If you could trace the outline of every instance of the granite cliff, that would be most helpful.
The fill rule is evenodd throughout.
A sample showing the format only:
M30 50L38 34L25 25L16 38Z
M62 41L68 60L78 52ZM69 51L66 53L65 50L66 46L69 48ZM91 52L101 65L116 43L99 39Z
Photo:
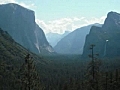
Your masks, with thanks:
M87 35L84 47L83 55L81 56L85 57L89 57L87 56L91 53L90 52L89 48L91 44L94 44L95 45L94 52L99 54L100 57L116 57L120 56L119 52L120 54L120 14L115 12L109 12L105 21L102 27L98 27L94 26L90 29L90 33Z
M21 6L17 4L11 3L7 4L0 5L0 27L4 30L8 32L16 42L17 42L29 50L37 54L47 52L47 53L54 52L54 51L47 41L44 33L42 29L36 24L35 19L34 11L28 9Z

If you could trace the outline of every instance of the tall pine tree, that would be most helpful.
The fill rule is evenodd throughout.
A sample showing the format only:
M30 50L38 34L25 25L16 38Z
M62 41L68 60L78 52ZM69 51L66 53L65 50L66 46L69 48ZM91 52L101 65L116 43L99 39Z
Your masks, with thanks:
M99 78L100 72L99 73L100 61L98 60L99 59L95 57L99 55L98 54L94 54L94 49L95 45L93 43L90 48L91 52L92 53L88 56L92 59L90 62L87 68L86 78L87 80L87 88L86 86L87 90L99 90L100 86L99 82Z
M20 84L21 82L20 90L42 90L42 86L41 85L39 76L36 70L36 68L32 58L29 53L28 55L26 55L24 64L21 66L20 71Z

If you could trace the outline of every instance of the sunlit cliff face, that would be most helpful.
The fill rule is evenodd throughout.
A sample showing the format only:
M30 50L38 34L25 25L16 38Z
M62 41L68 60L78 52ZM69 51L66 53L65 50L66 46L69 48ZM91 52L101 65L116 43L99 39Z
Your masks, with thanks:
M49 47L49 45L48 41L47 41L43 31L35 22L35 18L34 11L32 11L21 6L16 4L10 3L12 4L8 4L2 5L0 7L0 11L3 13L0 13L0 18L1 16L0 22L0 26L10 34L14 40L29 50L33 52L38 54L41 53L42 53L41 50L43 47L42 47L43 45L47 46L43 48ZM46 51L50 52L47 50L46 50ZM51 48L52 50L52 47Z

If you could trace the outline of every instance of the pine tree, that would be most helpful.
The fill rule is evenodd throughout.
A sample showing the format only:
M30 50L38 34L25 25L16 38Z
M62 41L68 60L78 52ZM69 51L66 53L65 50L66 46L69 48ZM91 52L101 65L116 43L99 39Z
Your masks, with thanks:
M114 82L115 90L119 90L120 89L119 86L119 76L118 69L116 69L115 74L115 78Z
M93 43L90 48L91 52L92 53L88 56L92 59L88 66L87 71L86 78L87 76L87 81L88 85L87 83L88 87L87 85L87 90L99 90L99 79L100 71L99 73L100 61L99 62L98 58L95 57L95 55L98 56L98 54L94 54L94 49L95 45Z
M108 90L108 72L106 72L105 81L105 90Z
M16 78L13 66L12 65L8 65L5 61L0 61L0 90L16 90L17 88L15 84L17 79Z
M41 84L40 83L40 79L38 73L37 73L35 65L31 56L30 55L29 53L25 58L25 61L23 65L21 66L20 71L20 77L21 85L20 90L42 90Z

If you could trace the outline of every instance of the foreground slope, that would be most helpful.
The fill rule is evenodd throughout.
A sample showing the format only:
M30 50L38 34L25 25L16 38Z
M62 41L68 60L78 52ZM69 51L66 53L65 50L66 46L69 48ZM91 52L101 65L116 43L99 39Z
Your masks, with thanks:
M3 31L0 27L0 60L3 61L7 62L9 64L13 64L13 65L18 67L20 64L21 63L25 62L24 61L25 56L26 56L29 52L32 57L33 55L33 59L34 59L36 63L45 63L40 57L30 52L22 46L14 41L10 35L5 31Z
M36 24L35 19L34 11L27 9L17 4L12 3L8 4L0 5L0 27L4 30L8 32L16 42L17 42L26 48L33 52L37 54L45 52L51 53L49 52L54 52L52 48L49 44L48 41L47 41L43 31L40 27Z

